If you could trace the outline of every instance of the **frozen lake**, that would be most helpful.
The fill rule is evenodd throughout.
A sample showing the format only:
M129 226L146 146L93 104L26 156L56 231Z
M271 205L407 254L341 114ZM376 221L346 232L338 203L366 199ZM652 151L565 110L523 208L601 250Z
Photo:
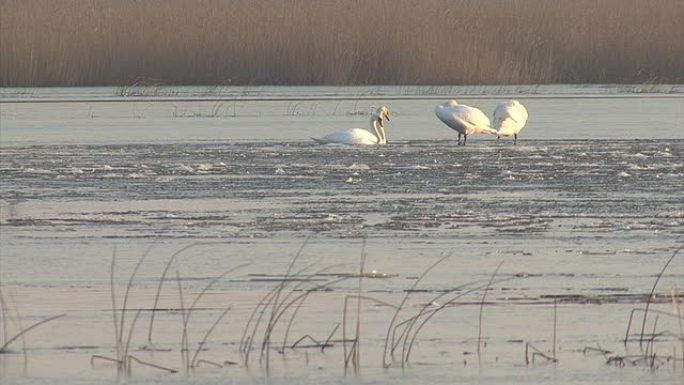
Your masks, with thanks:
M660 279L646 324L649 342L638 342L643 313L637 311L628 344L623 344L631 309L644 308L659 272L684 240L684 89L680 87L552 86L548 87L164 88L0 89L0 276L8 335L49 316L66 314L33 330L0 357L0 378L15 383L81 383L116 381L116 365L93 356L117 357L110 288L110 265L115 254L114 284L120 309L129 278L140 258L145 256L130 290L123 334L130 332L130 356L181 372L177 375L132 362L132 383L268 383L555 383L674 383L683 374L681 314L684 289L684 258L680 252ZM434 117L433 107L449 98L490 112L501 98L516 98L526 105L531 117L517 142L474 135L465 147L456 147L456 135ZM369 113L380 105L389 105L392 120L387 124L388 146L379 149L315 144L308 138L351 127L366 127ZM439 310L418 335L409 360L402 360L408 342L398 345L393 358L383 352L394 310L427 267L447 255L412 291L394 324L427 309ZM292 297L318 286L297 311L287 308L263 354L264 324L275 307L271 304L257 328L249 318L267 292L282 282ZM184 377L180 285L187 304L225 270L247 264L213 283L192 313L188 350L205 360ZM360 373L344 372L344 354L356 329L356 301L351 298L345 326L343 322L344 300L360 292L369 299L361 306ZM326 349L290 345L308 334L305 343L332 341ZM170 265L157 306L154 297L168 260L180 251ZM244 331L255 332L249 355L240 347ZM200 340L228 306L229 310L201 347ZM357 277L364 238L366 256L361 284ZM529 344L558 362L531 354ZM148 340L148 326L154 313L155 335ZM477 355L480 310L483 342ZM283 276L303 245L288 278ZM484 288L493 279L483 307Z

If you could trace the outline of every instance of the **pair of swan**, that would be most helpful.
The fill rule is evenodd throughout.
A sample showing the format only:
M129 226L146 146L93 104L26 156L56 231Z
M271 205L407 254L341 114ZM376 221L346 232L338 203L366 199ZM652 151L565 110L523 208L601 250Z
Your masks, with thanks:
M448 126L458 132L458 145L465 145L468 135L481 133L497 135L497 139L503 136L514 136L514 144L517 144L517 135L524 126L528 116L527 111L523 105L514 99L500 103L496 107L493 114L495 126L491 127L489 118L479 109L465 105L458 104L454 99L447 102L436 106L435 113L440 120ZM358 145L386 145L387 141L384 128L384 120L389 121L389 110L386 106L382 106L373 113L370 120L371 128L375 134L360 128L354 128L329 134L321 138L311 138L317 142L323 144L336 143Z
M514 136L514 144L517 144L517 136L526 123L528 116L527 110L522 104L515 100L509 100L498 104L493 113L494 126L492 128L489 118L479 109L465 105L458 104L455 100L449 100L448 102L435 106L435 113L440 120L448 126L458 132L458 144L465 146L468 135L479 134L479 133L496 135L498 140L501 136ZM463 140L461 144L461 136L463 136Z

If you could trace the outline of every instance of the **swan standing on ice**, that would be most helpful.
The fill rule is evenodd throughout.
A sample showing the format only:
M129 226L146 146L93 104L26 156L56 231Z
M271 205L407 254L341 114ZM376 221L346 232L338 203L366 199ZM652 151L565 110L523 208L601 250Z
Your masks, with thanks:
M465 105L460 105L454 100L449 100L448 102L435 106L435 115L445 124L458 132L458 144L465 146L468 135L483 133L496 135L497 131L490 127L490 122L488 117L479 109ZM461 136L463 136L463 141L461 144Z
M383 119L390 120L389 113L389 109L385 106L381 106L371 116L370 123L375 135L367 130L359 128L354 128L329 134L321 138L311 138L315 141L322 144L337 143L341 144L364 145L386 145L387 141L385 133Z
M494 127L497 131L497 140L502 136L514 136L514 146L517 142L517 138L518 134L525 125L528 118L528 113L525 107L516 100L508 100L497 105L493 113L493 117Z

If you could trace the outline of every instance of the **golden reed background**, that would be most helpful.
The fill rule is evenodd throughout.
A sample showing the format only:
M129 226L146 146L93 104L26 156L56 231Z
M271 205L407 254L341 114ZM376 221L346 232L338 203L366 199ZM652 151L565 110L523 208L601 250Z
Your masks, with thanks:
M0 86L123 85L143 80L155 84L316 85L399 84L407 85L466 84L594 83L684 83L684 0L182 0L0 0Z

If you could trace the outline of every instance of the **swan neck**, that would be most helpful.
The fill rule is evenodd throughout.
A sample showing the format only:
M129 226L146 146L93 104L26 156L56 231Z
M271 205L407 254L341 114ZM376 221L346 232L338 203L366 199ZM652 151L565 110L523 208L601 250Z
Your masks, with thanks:
M377 140L377 144L386 144L386 138L384 128L380 119L373 119L372 122L372 127L375 133Z

